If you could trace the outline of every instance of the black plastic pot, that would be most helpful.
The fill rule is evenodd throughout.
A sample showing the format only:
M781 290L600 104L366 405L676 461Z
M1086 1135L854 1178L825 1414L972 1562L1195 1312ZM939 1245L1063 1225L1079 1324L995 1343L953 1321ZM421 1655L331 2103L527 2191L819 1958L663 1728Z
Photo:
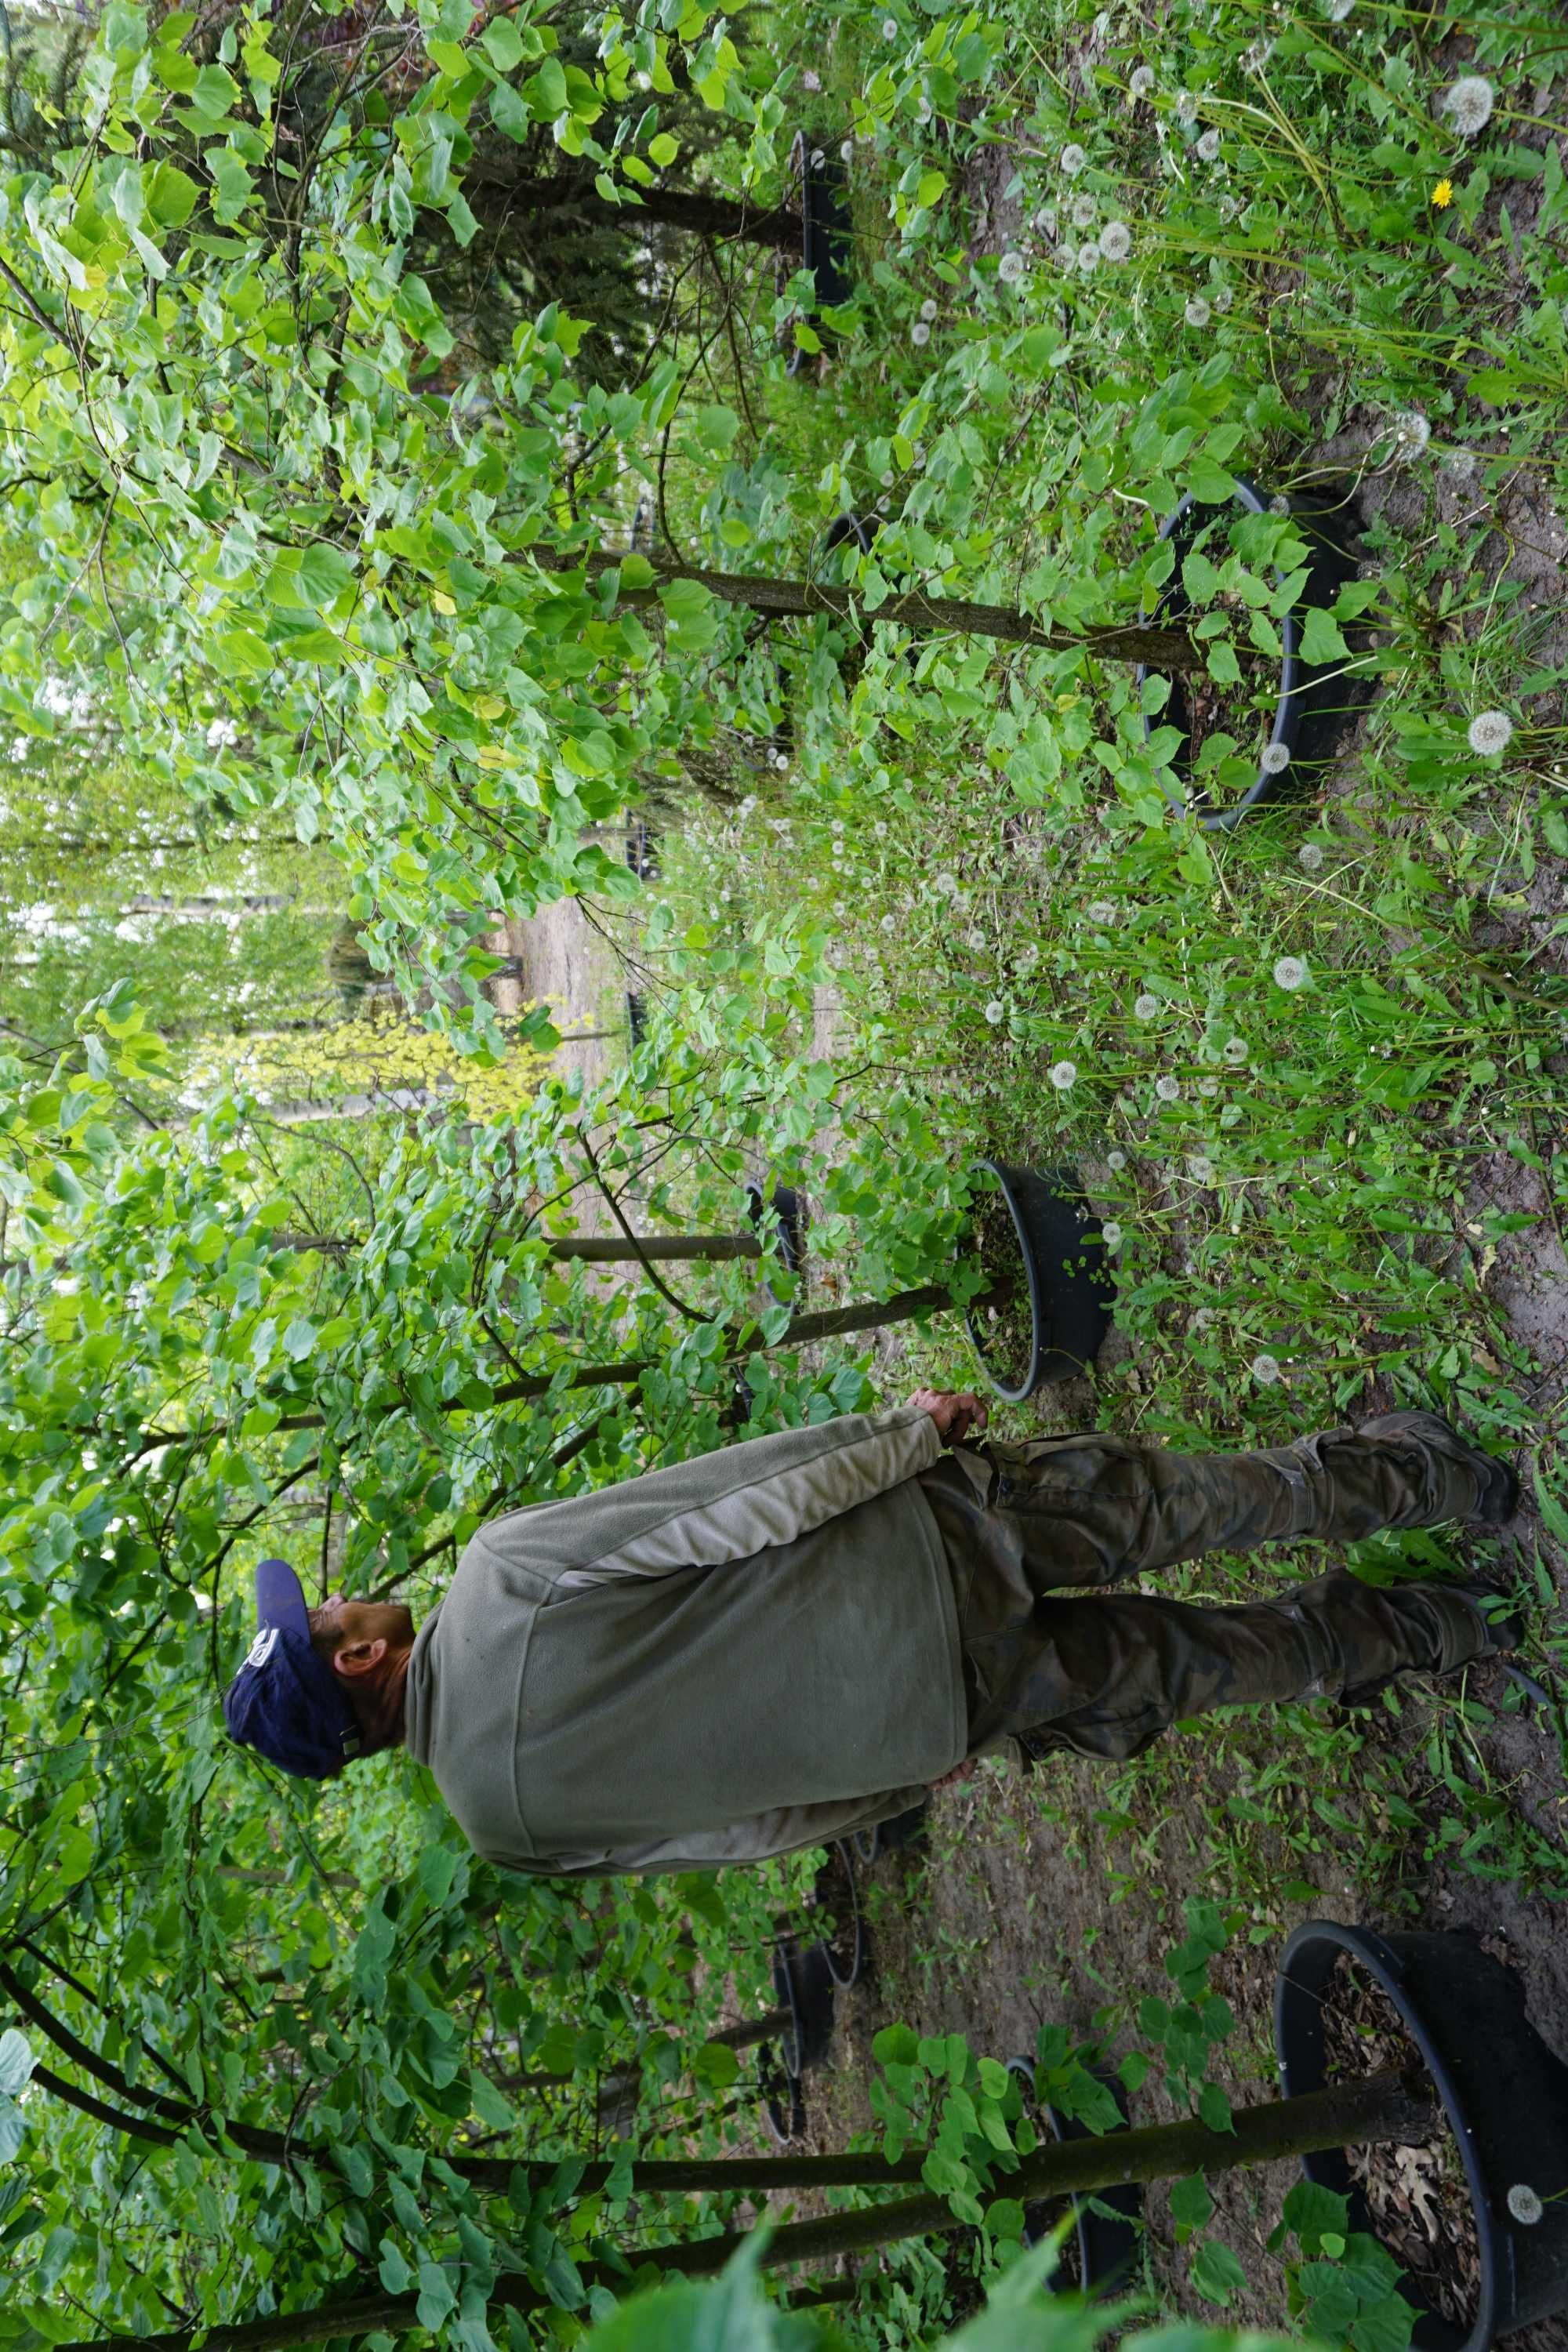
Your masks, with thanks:
M1237 800L1220 809L1211 804L1202 786L1190 790L1190 765L1182 752L1173 764L1184 789L1166 794L1177 809L1195 814L1203 830L1228 830L1251 810L1300 791L1298 757L1306 747L1310 728L1334 698L1335 670L1306 663L1300 653L1301 622L1307 610L1330 604L1353 571L1338 509L1321 500L1290 499L1291 518L1310 549L1308 579L1296 604L1279 624L1283 650L1278 698L1266 751L1279 747L1290 756L1277 774L1260 765L1251 784ZM1191 606L1181 579L1181 556L1203 523L1218 510L1195 504L1189 495L1161 527L1160 538L1175 541L1178 562L1152 617L1161 625L1181 621ZM1142 719L1145 742L1156 725L1169 723L1189 732L1184 675L1173 677L1169 703L1163 712ZM1237 479L1235 502L1255 515L1270 511L1270 500L1253 482ZM1149 672L1141 665L1135 674L1140 689Z
M830 551L852 539L861 553L868 552L880 528L880 520L878 516L862 517L848 513L840 513L827 527L823 536L824 551Z
M867 1936L859 1907L854 1854L847 1841L834 1842L839 1867L836 1874L830 1866L818 1879L815 1900L826 1903L837 1920L834 1938L823 1941L828 1969L836 1986L847 1990L858 1982L864 1970L867 1955ZM824 1876L830 1882L825 1893L821 1885Z
M643 879L658 878L660 869L660 857L658 838L653 828L640 818L629 822L625 849L626 863L635 875Z
M1478 2305L1468 2332L1424 2305L1412 2339L1416 2352L1483 2352L1496 2338L1568 2307L1568 2070L1529 2023L1520 1979L1465 1934L1376 1932L1316 1920L1298 1928L1284 1948L1275 1990L1275 2033L1281 2084L1287 2096L1312 2091L1323 2082L1322 2000L1340 1953L1350 1953L1386 1993L1423 2056L1462 2159L1475 2216L1481 2274ZM1373 2232L1364 2194L1353 2182L1343 2153L1331 2151L1301 2158L1306 2178L1350 2198L1353 2228ZM1421 2300L1407 2279L1400 2291L1418 2305Z
M828 1960L827 1948L820 1942L803 1947L791 1937L776 1945L772 1967L776 2001L790 2008L792 2023L780 2046L785 2072L795 2078L825 2060L830 2045L834 2021L835 1979Z
M1100 2298L1116 2293L1126 2284L1141 2260L1142 2194L1140 2185L1131 2184L1098 2192L1095 2199L1073 2199L1082 2292ZM1008 2071L1019 2077L1033 2112L1042 2116L1058 2143L1092 2137L1083 2122L1063 2116L1048 2105L1039 2109L1034 2099L1034 2063L1022 2055L1006 2061ZM1025 2244L1032 2245L1053 2222L1030 2216L1037 2209L1026 2208ZM1123 2086L1115 2073L1107 2071L1098 2076L1111 2091L1124 2124L1127 2120ZM1110 2214L1093 2210L1096 2204L1114 2209Z
M995 1175L1024 1257L1032 1328L1031 1360L1021 1385L1009 1385L987 1360L979 1315L973 1306L966 1314L966 1327L989 1386L1006 1402L1022 1402L1046 1383L1083 1374L1090 1367L1111 1325L1114 1288L1105 1267L1105 1247L1100 1222L1088 1207L1071 1170L1035 1171L981 1159L971 1168Z
M811 316L815 323L821 306L837 307L848 299L852 291L853 257L851 226L842 197L843 176L839 159L823 147L810 144L803 132L796 133L791 148L790 180L800 191L803 263L813 274L816 292ZM815 356L795 346L785 363L791 376L800 374Z
M909 1847L924 1836L928 1822L929 1800L922 1800L914 1806L867 1830L854 1832L850 1843L855 1855L863 1864L872 1864L882 1853Z
M765 1199L761 1184L752 1180L746 1185L749 1218L753 1226L760 1224L765 1206L771 1208L779 1222L779 1253L784 1268L791 1276L799 1273L804 1258L804 1232L806 1220L805 1202L798 1191L785 1186L775 1186Z

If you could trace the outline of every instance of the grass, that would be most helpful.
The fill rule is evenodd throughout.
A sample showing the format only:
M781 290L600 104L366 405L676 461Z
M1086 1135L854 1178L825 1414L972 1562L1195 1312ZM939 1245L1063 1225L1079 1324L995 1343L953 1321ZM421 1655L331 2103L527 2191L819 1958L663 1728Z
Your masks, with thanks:
M1234 462L1271 491L1328 495L1357 537L1333 669L1342 707L1291 770L1289 796L1225 835L1162 823L1143 721L1162 709L1109 666L964 644L873 642L827 684L800 645L777 654L803 707L789 772L763 772L738 817L709 813L667 844L663 895L721 943L810 924L831 940L836 986L818 994L817 1026L851 1059L894 1066L939 1106L952 1147L1076 1165L1119 1241L1117 1344L1082 1412L1177 1447L1258 1444L1402 1402L1432 1406L1533 1467L1540 1511L1517 1550L1414 1535L1356 1548L1371 1577L1500 1571L1532 1612L1531 1669L1563 1692L1563 1320L1537 1290L1563 1277L1568 821L1562 297L1568 288L1561 28L1503 8L1452 16L1361 5L1338 23L1315 8L1132 11L1016 5L975 150L919 117L919 75L894 105L891 161L858 147L850 173L857 221L882 223L862 326L819 391L781 393L781 439L823 458L826 500L886 517L879 544L926 575L955 561L999 603L1018 590L1087 616L1157 572L1158 462L1115 473L1181 373L1236 430ZM1275 1933L1281 1885L1310 1890L1326 1852L1349 1859L1369 1905L1413 1914L1432 1874L1455 1864L1528 1895L1568 1895L1561 1817L1536 1782L1561 1770L1563 1713L1534 1723L1532 1771L1502 1761L1523 1700L1509 1687L1489 1706L1460 1685L1335 1721L1313 1707L1220 1718L1102 1780L1106 1851L1129 1892L1142 1885L1195 1759L1215 1793L1180 1875L1209 1875ZM1254 611L1291 542L1231 527L1216 508L1207 551ZM953 195L901 241L886 218L893 166L919 150L944 160ZM874 28L848 19L810 106L825 137L878 63ZM940 1319L908 1346L898 1377L966 1384L974 1369L961 1330ZM1168 1589L1223 1600L1257 1587L1248 1564L1217 1559L1175 1575ZM1036 320L1057 341L1035 382L997 371L998 341ZM1492 86L1491 120L1463 136L1443 94L1475 72ZM1206 777L1221 803L1252 773L1245 726ZM1051 1391L994 1424L1015 1436L1052 1425ZM1125 262L1075 257L1112 222L1130 231ZM1473 749L1472 722L1493 710L1509 720L1501 753Z

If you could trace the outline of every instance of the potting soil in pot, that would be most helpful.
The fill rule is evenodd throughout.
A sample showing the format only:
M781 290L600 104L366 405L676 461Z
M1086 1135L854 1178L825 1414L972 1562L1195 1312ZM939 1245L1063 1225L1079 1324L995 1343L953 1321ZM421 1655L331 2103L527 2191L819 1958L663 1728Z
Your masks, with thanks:
M1472 2325L1480 2283L1479 2252L1471 2200L1458 2147L1446 2122L1432 2140L1418 2147L1375 2145L1346 2151L1352 2177L1365 2195L1373 2231L1407 2273L1412 2285L1446 2320L1468 2329ZM1424 2071L1422 2059L1390 1999L1349 1953L1338 1958L1323 1995L1325 2083L1360 2077L1393 2069Z
M991 1283L1009 1285L1009 1294L1001 1303L981 1304L975 1309L975 1328L989 1370L1005 1387L1021 1387L1032 1365L1033 1323L1023 1254L1006 1201L999 1194L982 1197L975 1205L973 1231L973 1251Z
M1237 683L1220 683L1201 670L1183 674L1173 684L1171 700L1163 716L1172 725L1184 728L1187 738L1181 758L1189 774L1198 768L1200 756L1210 739L1224 734L1233 746L1223 756L1245 762L1247 772L1243 789L1251 784L1273 722L1273 699L1258 694L1270 676L1277 691L1278 672L1264 671L1257 677L1245 676ZM1233 616L1240 637L1246 638L1246 609L1237 599L1220 597L1218 606L1238 606Z
M1058 2249L1058 2263L1048 2283L1051 2293L1078 2293L1083 2287L1081 2246L1078 2228L1071 2226ZM1052 2230L1070 2210L1070 2200L1059 2198L1027 2201L1025 2206L1025 2234L1027 2244L1036 2244ZM1027 2083L1021 2082L1025 2113L1033 2124L1040 2146L1049 2145L1054 2135Z

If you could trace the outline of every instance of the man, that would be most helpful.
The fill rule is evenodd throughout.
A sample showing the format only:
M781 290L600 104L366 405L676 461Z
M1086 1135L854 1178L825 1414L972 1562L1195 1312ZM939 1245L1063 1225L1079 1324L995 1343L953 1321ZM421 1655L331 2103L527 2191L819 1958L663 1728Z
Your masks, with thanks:
M903 1811L963 1761L1016 1738L1033 1758L1058 1748L1110 1759L1135 1757L1172 1721L1230 1703L1368 1696L1404 1670L1442 1675L1518 1645L1519 1623L1486 1614L1487 1588L1413 1581L1378 1590L1338 1569L1247 1605L1220 1609L1088 1591L1204 1554L1304 1538L1351 1542L1384 1527L1503 1524L1518 1505L1515 1475L1430 1413L1405 1411L1251 1453L1185 1455L1099 1433L990 1446L963 1443L987 1418L974 1396L920 1390L904 1408L763 1436L596 1492L508 1514L477 1532L437 1608L417 1632L406 1608L337 1597L310 1612L291 1570L274 1561L258 1570L258 1639L224 1700L231 1734L291 1772L327 1778L350 1758L401 1742L430 1770L470 1844L500 1865L551 1875L700 1869L826 1842Z

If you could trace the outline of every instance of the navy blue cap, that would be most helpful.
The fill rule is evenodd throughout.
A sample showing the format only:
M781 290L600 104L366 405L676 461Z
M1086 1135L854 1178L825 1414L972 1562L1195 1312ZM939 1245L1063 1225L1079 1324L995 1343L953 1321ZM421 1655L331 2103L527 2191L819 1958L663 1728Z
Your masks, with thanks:
M292 1775L320 1780L333 1776L360 1750L358 1723L339 1677L319 1656L310 1639L307 1604L298 1579L287 1563L272 1558L260 1563L255 1575L259 1633L223 1700L230 1738L253 1748Z

